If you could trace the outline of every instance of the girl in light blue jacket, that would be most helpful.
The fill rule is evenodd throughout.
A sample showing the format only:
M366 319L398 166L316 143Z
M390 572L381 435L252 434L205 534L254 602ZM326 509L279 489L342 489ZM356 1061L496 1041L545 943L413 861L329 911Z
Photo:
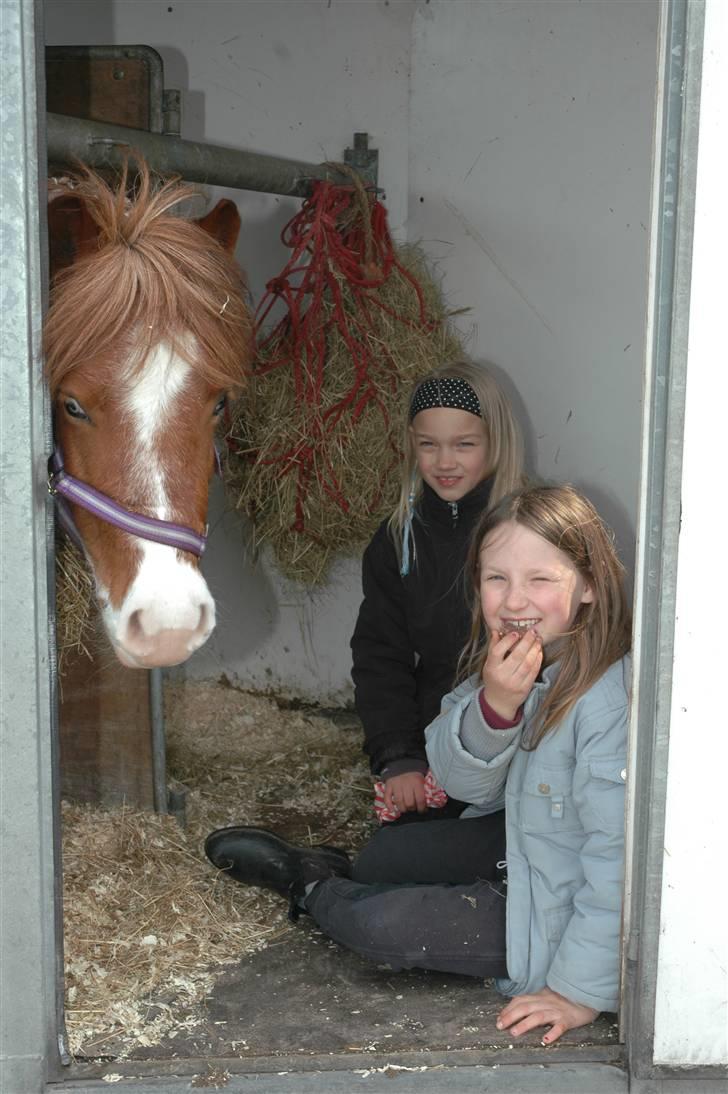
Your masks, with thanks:
M591 504L571 487L535 487L509 496L478 520L465 574L474 593L470 642L462 658L464 682L443 700L441 715L426 729L428 761L439 783L452 797L471 803L460 816L426 825L425 854L408 865L406 877L372 884L342 850L326 847L297 847L269 830L247 827L226 828L208 837L206 850L213 863L241 883L271 888L289 900L292 919L306 911L331 939L390 969L417 968L495 978L500 991L514 998L499 1013L497 1025L514 1036L545 1026L544 1044L618 1006L630 628L621 568L610 536ZM483 815L506 806L506 863L473 861Z
M592 505L570 486L532 488L506 499L482 518L472 541L469 565L475 596L470 644L463 657L465 682L445 698L441 714L427 729L427 754L434 775L449 794L471 803L462 819L505 807L507 858L506 947L507 976L497 979L499 990L514 997L498 1016L497 1027L518 1035L545 1025L544 1044L552 1043L567 1030L591 1022L601 1010L617 1010L624 847L624 796L628 708L630 627L621 567L609 534Z

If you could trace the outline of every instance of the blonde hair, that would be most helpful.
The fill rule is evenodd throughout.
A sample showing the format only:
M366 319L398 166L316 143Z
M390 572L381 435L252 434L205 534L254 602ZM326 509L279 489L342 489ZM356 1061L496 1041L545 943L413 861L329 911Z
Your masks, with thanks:
M405 409L402 474L399 502L388 523L400 564L404 536L409 534L409 527L422 491L422 479L417 466L417 455L410 425L410 407L414 396L421 384L434 379L458 378L467 382L476 394L479 403L488 446L489 463L486 477L494 477L487 509L492 508L503 496L525 485L523 438L508 399L490 371L485 366L463 359L439 367L417 381L412 387Z
M564 553L593 591L593 601L579 606L570 631L557 641L543 664L558 662L558 670L552 686L546 693L538 714L538 720L526 746L532 751L550 730L560 723L576 702L608 668L629 650L631 643L631 619L624 586L624 568L617 555L612 535L590 502L572 486L532 486L503 498L498 505L483 516L473 534L466 569L472 590L471 632L458 666L460 680L476 674L479 679L488 651L490 634L483 618L480 597L480 555L487 538L505 522L514 522L534 532Z

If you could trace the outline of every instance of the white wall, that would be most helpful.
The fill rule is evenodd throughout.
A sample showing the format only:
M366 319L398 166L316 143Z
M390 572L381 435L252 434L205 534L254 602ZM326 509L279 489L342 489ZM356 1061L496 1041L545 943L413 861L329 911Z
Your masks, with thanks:
M632 563L637 497L652 133L656 75L658 3L654 0L584 3L556 0L518 3L436 0L418 7L413 26L408 237L423 240L441 264L451 305L473 308L460 327L475 326L472 354L501 368L522 398L532 466L544 477L570 480L585 488L617 532L626 563Z
M726 930L728 839L725 811L728 743L724 680L725 654L721 613L707 607L715 584L714 567L722 572L728 529L725 505L715 503L728 388L724 367L716 367L716 355L724 344L725 279L722 270L728 235L724 180L728 139L728 76L725 62L728 43L728 11L721 0L707 0L702 78L688 353L673 677L656 999L654 1062L672 1066L728 1065L728 934Z
M501 368L526 426L532 462L543 475L574 480L585 487L617 530L627 561L631 562L636 500L642 348L646 303L646 249L658 0L598 0L585 4L562 0L395 0L284 0L238 3L158 0L46 0L48 43L143 43L157 47L165 62L166 83L184 90L183 136L310 160L340 156L355 130L367 130L380 151L380 174L394 231L422 241L444 275L444 288L452 306L474 309L462 327L477 326L471 351ZM281 579L269 564L253 568L244 553L245 527L236 514L225 513L219 490L213 491L212 538L204 569L218 598L220 624L210 643L184 667L193 677L225 673L239 683L335 703L351 697L349 643L360 595L358 562L342 559L326 589L312 594ZM294 200L230 191L244 216L239 258L248 271L254 296L286 260L277 233L298 204Z

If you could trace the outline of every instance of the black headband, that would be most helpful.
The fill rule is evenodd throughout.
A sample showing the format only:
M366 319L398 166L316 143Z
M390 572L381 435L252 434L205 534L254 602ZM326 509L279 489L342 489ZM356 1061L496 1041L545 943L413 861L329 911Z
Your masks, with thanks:
M455 377L425 379L416 389L410 405L409 416L411 422L417 414L424 410L434 408L446 408L461 409L482 418L481 410L478 398L474 390L468 382L461 378Z

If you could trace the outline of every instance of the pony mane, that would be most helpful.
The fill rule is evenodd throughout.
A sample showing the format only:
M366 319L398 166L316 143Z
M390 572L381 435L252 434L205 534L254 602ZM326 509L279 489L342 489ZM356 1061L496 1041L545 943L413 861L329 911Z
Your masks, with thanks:
M51 288L51 305L46 319L44 339L47 376L52 392L73 369L113 353L131 358L132 366L139 369L152 346L166 340L214 387L234 391L242 387L253 349L253 326L243 273L222 245L193 221L170 212L183 201L200 195L195 188L175 178L154 186L148 165L139 157L134 192L127 194L128 166L124 168L117 182L109 184L98 174L84 167L68 181L66 192L80 199L97 229L97 238L76 262L59 272Z

